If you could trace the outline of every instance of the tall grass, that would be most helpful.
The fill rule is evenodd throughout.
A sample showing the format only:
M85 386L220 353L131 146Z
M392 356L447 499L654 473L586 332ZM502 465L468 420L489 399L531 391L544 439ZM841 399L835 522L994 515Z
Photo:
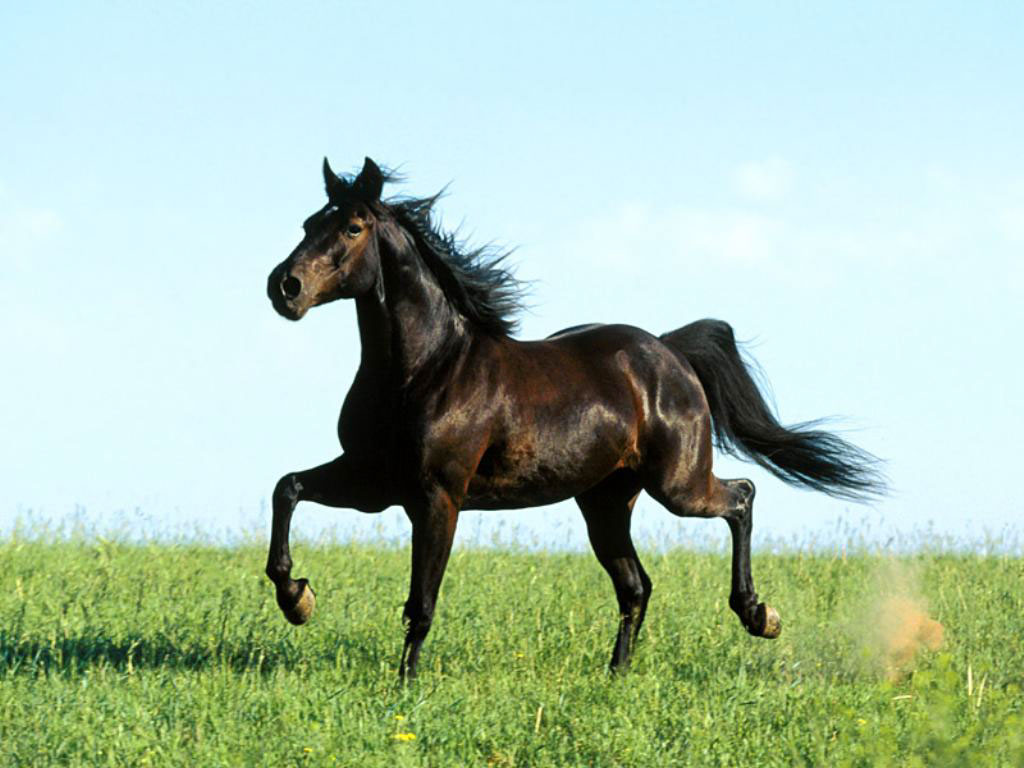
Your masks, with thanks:
M329 543L296 546L296 575L309 576L318 594L317 612L308 626L293 629L280 616L262 571L266 550L254 544L228 548L179 543L128 544L89 539L54 542L15 536L0 545L0 765L762 765L1024 765L1024 596L1024 562L1020 558L934 552L915 556L789 553L755 555L754 573L760 592L783 616L783 635L773 642L748 637L728 609L729 559L715 552L668 551L644 556L655 590L632 672L621 678L606 674L617 617L610 583L592 555L463 549L454 553L416 683L400 687L395 670L403 642L400 615L408 584L407 548ZM893 590L905 594L945 627L944 645L894 669L876 632L878 602Z

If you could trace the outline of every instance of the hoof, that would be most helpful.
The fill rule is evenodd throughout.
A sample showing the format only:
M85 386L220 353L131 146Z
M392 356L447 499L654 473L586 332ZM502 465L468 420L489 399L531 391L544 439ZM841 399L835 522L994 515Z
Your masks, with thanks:
M307 622L313 613L316 601L315 594L309 585L308 580L303 578L294 583L297 585L298 597L287 602L283 601L279 595L278 602L287 620L294 625L298 626Z
M761 602L757 607L755 615L755 620L751 630L751 634L769 639L777 638L781 632L782 626L780 617L775 609Z

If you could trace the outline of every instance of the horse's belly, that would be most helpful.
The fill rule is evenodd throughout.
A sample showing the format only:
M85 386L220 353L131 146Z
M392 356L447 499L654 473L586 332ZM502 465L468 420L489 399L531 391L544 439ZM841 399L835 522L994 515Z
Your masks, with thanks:
M523 509L527 507L541 507L563 501L583 493L590 485L582 486L578 483L540 486L521 484L482 482L471 482L463 509Z
M539 484L525 483L482 481L473 480L470 484L468 494L462 508L481 510L517 509L548 505L571 498L587 489L591 485L578 483Z
M608 444L598 445L591 444L582 450L565 447L534 452L530 447L513 450L506 446L499 449L489 449L482 458L476 472L469 482L464 508L477 509L506 509L539 506L555 503L575 496L592 487L627 462L628 452L619 447Z

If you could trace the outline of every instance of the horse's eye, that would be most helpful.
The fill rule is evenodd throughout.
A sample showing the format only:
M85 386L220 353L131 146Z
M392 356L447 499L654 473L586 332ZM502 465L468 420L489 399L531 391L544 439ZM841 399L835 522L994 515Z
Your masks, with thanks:
M362 226L353 223L348 226L345 232L350 236L354 237L360 234L363 230Z

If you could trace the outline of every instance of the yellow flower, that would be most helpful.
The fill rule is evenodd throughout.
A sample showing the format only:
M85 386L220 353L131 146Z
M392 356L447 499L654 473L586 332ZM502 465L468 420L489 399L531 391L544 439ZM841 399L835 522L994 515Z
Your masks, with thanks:
M416 739L415 733L407 732L400 732L395 734L393 738L400 741L405 742L411 741Z
M396 714L394 717L395 720L400 722L405 720L405 716L401 714Z

